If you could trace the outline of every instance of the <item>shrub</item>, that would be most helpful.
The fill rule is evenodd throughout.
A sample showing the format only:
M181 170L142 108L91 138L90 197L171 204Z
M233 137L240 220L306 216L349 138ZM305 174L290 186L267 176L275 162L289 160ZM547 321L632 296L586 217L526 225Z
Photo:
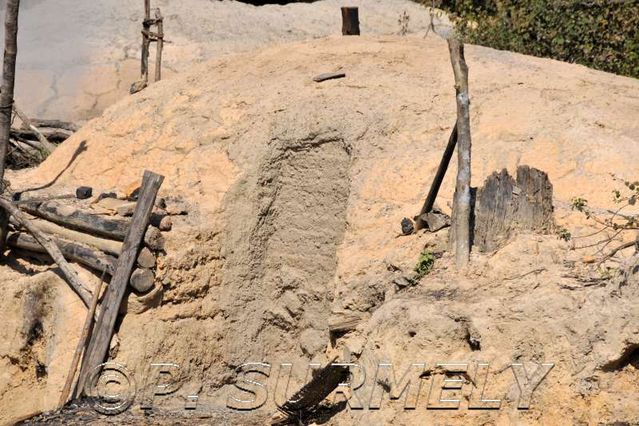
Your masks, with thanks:
M639 0L441 0L435 1L421 0L426 5L434 5L450 13L459 34L465 42L537 56L548 57L568 62L578 63L601 70L639 78Z

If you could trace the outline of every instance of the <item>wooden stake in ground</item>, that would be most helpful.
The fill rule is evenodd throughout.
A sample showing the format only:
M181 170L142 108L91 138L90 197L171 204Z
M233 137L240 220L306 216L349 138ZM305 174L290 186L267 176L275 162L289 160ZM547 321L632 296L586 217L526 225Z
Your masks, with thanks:
M341 7L342 19L342 35L360 35L359 19L358 14L358 7Z
M155 35L156 41L156 53L155 76L155 81L160 81L161 77L161 68L164 32L163 34L163 18L159 8L155 10L155 22L157 27L157 31Z
M448 44L455 81L457 112L457 132L458 170L456 182L453 223L455 238L455 250L456 264L458 268L463 268L468 265L470 256L470 211L471 197L470 192L471 170L471 140L469 106L468 77L468 70L465 60L463 43L456 39L449 39Z
M17 53L17 43L18 19L20 0L7 0L6 4L5 27L5 42L2 81L0 97L0 187L0 192L4 191L4 182L5 159L9 141L13 103L15 76L15 69Z
M98 285L95 290L84 324L78 343L76 347L69 372L62 392L59 401L58 408L64 407L69 397L80 359L80 357L86 345L86 341L89 336L99 298L104 280L105 271L102 276Z
M77 274L64 259L63 255L58 247L49 236L42 232L32 223L25 216L10 200L0 197L0 207L11 216L33 236L37 241L47 252L58 266L69 284L80 297L88 308L91 298L91 292L80 280Z
M141 51L141 79L146 83L148 83L148 76L149 72L148 68L148 64L150 41L150 29L151 25L150 10L150 0L144 0L144 15L142 35L143 35L143 39Z
M115 273L106 292L101 306L101 310L83 360L78 383L76 396L81 393L85 384L93 369L103 362L107 354L118 312L128 284L151 214L158 191L164 177L145 170L139 197L130 227L124 241L122 251L119 257Z

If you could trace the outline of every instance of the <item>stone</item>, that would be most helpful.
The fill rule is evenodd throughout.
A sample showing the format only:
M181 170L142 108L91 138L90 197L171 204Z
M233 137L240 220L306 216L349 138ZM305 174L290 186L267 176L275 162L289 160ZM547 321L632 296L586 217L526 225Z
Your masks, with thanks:
M327 340L321 331L312 328L308 328L300 333L299 340L299 344L301 349L303 353L311 357L321 352L326 348Z
M81 199L81 200L90 198L92 195L92 188L87 186L81 186L76 189L76 198Z
M401 222L401 227L403 236L404 235L409 235L413 233L414 231L414 225L412 220L408 218L403 218Z

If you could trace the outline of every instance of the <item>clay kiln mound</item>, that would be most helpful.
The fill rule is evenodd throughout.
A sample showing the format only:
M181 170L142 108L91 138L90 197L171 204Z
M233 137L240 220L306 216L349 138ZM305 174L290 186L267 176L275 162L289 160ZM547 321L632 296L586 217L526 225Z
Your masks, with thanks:
M224 391L233 380L233 368L247 361L284 359L291 362L326 359L330 341L327 322L333 312L352 312L367 318L359 329L333 343L369 360L387 357L409 362L408 355L439 356L440 360L484 357L501 366L514 359L557 362L556 373L541 395L538 410L454 415L493 418L556 421L571 407L575 419L589 421L585 405L597 406L610 421L632 418L637 408L624 408L616 397L638 382L636 370L603 374L597 381L610 387L600 393L581 389L602 365L623 353L636 329L637 292L625 290L626 303L617 308L615 289L574 287L566 272L567 246L552 236L524 236L492 258L479 257L473 277L461 279L442 266L408 293L394 293L392 268L410 271L425 243L442 244L446 235L420 234L397 239L401 218L418 212L455 119L453 80L445 41L434 38L337 38L290 44L208 62L117 103L65 142L37 170L12 176L13 188L35 187L54 181L56 186L86 184L105 190L120 190L139 180L144 168L166 176L160 195L182 196L191 208L168 235L167 254L158 272L164 287L163 305L140 314L127 314L118 330L115 358L141 373L151 360L174 360L185 368L184 389L217 395L212 399L224 405ZM610 172L627 179L636 178L639 149L639 82L578 66L467 45L466 56L470 69L474 186L495 170L526 164L547 172L554 187L557 221L565 226L575 223L568 207L570 197L585 197L597 208L609 207L614 182ZM473 352L466 342L464 325L471 321L482 336L481 352ZM456 170L453 164L442 187L438 203L445 209L452 196ZM346 78L316 84L311 77L331 70L346 72ZM517 279L517 275L544 264L544 270ZM378 421L392 421L394 415L382 410ZM70 324L58 321L58 334Z

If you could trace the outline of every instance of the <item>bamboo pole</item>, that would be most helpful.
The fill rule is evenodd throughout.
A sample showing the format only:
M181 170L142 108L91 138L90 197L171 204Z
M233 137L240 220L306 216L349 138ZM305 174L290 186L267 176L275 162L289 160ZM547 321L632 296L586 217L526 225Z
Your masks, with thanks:
M456 264L458 269L466 268L470 259L470 204L471 158L471 140L469 106L468 77L468 69L465 61L463 43L456 39L449 39L448 44L455 81L457 112L458 169L456 183L454 206L454 218L455 250Z

